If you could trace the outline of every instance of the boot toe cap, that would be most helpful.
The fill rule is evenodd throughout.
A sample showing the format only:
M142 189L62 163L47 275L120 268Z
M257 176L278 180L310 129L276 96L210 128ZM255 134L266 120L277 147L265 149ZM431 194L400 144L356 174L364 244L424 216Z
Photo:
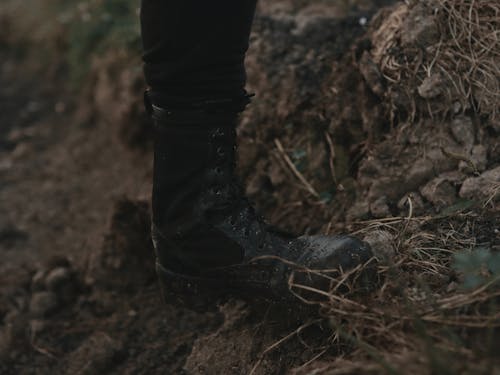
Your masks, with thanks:
M335 236L317 235L319 236L301 237L300 239L307 242L307 247L309 251L305 254L304 264L313 269L326 269L341 268L344 270L352 269L361 264L368 262L373 256L370 246L366 243L355 237L346 235L339 236Z

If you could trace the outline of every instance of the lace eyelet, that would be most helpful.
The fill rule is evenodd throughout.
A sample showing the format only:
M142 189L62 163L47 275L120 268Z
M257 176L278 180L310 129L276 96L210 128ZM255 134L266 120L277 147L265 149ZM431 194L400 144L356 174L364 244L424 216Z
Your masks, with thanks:
M213 195L217 196L221 194L221 190L219 188L215 188L213 187L209 189L209 193L212 195Z
M216 138L224 136L224 131L220 128L216 128L214 132L211 135L212 139L216 139Z
M222 147L218 147L216 150L217 154L222 157L224 157L226 154L223 148Z

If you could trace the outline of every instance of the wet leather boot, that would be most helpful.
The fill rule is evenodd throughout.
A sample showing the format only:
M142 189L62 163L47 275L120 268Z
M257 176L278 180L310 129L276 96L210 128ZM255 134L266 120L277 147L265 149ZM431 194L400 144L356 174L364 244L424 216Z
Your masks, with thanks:
M157 260L156 265L166 302L182 303L191 308L201 308L223 296L232 296L247 299L265 299L273 301L298 301L289 288L290 275L295 272L302 272L306 269L348 271L373 259L369 245L352 236L312 236L294 237L275 230L257 215L245 195L235 175L236 147L236 129L238 114L247 103L233 103L229 100L220 105L224 101L205 102L184 108L170 109L149 105L155 124L153 211L152 233ZM323 281L309 277L302 277L315 289Z

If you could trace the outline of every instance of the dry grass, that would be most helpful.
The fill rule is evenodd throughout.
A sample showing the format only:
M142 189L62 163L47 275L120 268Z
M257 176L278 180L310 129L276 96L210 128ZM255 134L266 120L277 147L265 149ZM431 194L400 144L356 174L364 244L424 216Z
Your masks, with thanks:
M290 289L306 303L318 306L322 316L328 320L336 333L332 337L332 346L339 346L345 354L317 373L332 374L354 374L377 373L405 374L410 373L427 374L467 373L485 374L500 370L499 363L493 358L495 329L500 328L500 312L498 305L500 290L498 286L499 276L493 277L477 288L469 290L460 287L460 275L452 267L453 254L473 251L478 245L473 233L481 227L482 215L473 211L438 216L440 217L397 218L359 223L363 228L356 233L360 235L376 231L383 231L391 241L385 245L395 248L392 258L377 267L380 284L376 291L369 293L359 292L359 269L348 272L340 276L327 271L303 270L297 272L306 272L329 281L330 290L319 290L295 281L296 277L290 279ZM339 296L338 290L348 291Z
M373 48L371 54L387 83L386 98L392 108L403 108L412 118L418 113L425 113L432 116L456 113L470 109L493 118L497 115L500 107L500 2L493 0L415 0L408 4L399 4L388 14L384 12L376 23L372 35Z

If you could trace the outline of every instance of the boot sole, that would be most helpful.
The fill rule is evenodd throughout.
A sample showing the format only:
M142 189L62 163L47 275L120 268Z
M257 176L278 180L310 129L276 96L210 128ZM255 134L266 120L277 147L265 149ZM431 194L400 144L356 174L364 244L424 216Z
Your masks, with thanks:
M220 279L201 278L178 274L168 270L156 261L156 270L158 277L164 302L169 305L183 308L198 312L204 312L217 310L217 307L231 299L237 299L242 300L250 306L259 309L271 306L282 306L290 310L302 310L306 307L309 312L311 306L299 308L301 304L298 299L292 298L278 298L270 294L264 290L248 288L238 288Z
M165 303L171 305L199 312L205 312L214 309L219 304L230 298L222 283L217 280L193 277L172 272L163 267L160 263L156 262L156 271L159 281L162 295Z

